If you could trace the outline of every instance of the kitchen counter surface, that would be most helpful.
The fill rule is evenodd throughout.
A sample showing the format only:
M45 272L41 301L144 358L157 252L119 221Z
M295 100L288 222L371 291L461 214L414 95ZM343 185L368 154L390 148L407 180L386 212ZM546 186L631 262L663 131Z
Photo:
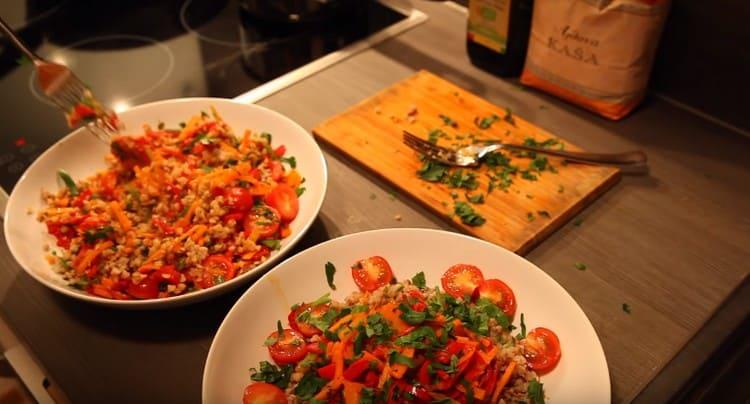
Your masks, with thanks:
M664 402L683 385L711 351L748 315L748 246L750 242L750 191L750 140L653 97L632 115L621 122L610 122L542 94L490 75L470 65L464 46L465 13L438 2L413 1L415 6L431 17L426 23L342 62L259 102L292 118L307 129L385 87L422 69L429 70L499 105L510 107L516 114L586 149L608 151L640 148L648 152L651 170L648 176L625 176L620 183L580 213L581 225L566 224L526 256L569 291L591 320L602 342L609 366L614 401ZM10 257L4 238L0 246L0 311L19 336L25 341L73 402L199 402L204 361L214 332L241 291L191 307L166 311L126 312L85 305L49 291L26 275ZM391 187L325 147L330 176L328 195L319 217L296 251L342 234L387 227L451 228L445 222L401 195L390 198ZM577 271L574 262L585 262L589 269ZM630 305L630 314L622 310L623 304Z

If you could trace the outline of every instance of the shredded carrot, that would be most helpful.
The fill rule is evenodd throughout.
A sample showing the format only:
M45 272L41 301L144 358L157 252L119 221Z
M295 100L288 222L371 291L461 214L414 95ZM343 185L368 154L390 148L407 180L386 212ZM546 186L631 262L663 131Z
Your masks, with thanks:
M195 231L190 235L190 237L193 241L197 243L207 231L207 226L203 225L197 225L190 229Z
M348 323L352 320L352 316L353 315L349 314L344 316L338 320L332 325L329 327L329 331L334 332L339 328L344 325Z
M197 198L191 205L190 207L183 217L179 219L176 223L176 227L185 227L191 223L193 215L200 204L201 200Z
M98 244L94 249L88 250L83 258L78 264L75 268L77 274L81 274L88 268L98 255L105 250L113 245L113 241L108 240Z
M516 366L516 362L510 361L503 374L497 383L494 392L493 392L491 401L493 404L497 402L503 389L506 385L510 379Z
M391 373L391 369L389 364L387 362L384 366L384 367L378 382L378 389L382 389L385 384L389 378Z
M363 351L363 358L368 360L369 362L374 363L372 362L377 363L378 369L381 370L383 369L384 365L383 361L376 357L371 353L367 351Z
M121 225L123 231L125 232L129 231L132 227L132 223L128 217L125 214L122 207L118 201L112 201L109 205L112 213Z
M363 384L354 382L344 381L343 384L343 392L344 404L358 404L360 401L360 394L364 386Z
M327 384L323 388L315 397L318 400L325 400L332 390L336 390L341 387L343 381L344 361L343 355L344 343L342 342L335 342L329 352L331 352L332 362L334 365L334 378Z

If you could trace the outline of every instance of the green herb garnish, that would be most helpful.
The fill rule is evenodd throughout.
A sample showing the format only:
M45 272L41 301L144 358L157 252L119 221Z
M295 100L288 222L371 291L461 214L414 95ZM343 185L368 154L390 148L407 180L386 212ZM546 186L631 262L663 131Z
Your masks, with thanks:
M581 262L576 262L574 265L576 269L580 270L582 271L587 269L587 265Z
M260 242L260 243L265 246L272 250L278 250L280 247L281 241L276 239L265 239Z
M278 367L266 361L260 361L260 371L253 368L250 369L251 375L251 380L256 381L269 383L275 385L282 389L286 389L289 383L293 370L293 365L285 365Z
M482 216L474 211L474 209L468 204L457 200L454 204L454 213L461 219L462 223L472 227L479 226L485 223L486 219Z
M420 289L424 289L426 286L426 281L424 272L419 271L411 280L413 285L419 288Z
M327 262L325 265L325 269L326 279L329 286L332 290L336 290L336 287L334 283L334 277L336 270L335 266L331 262Z
M68 189L71 196L78 196L79 192L78 188L75 182L69 174L65 171L61 169L62 170L58 170L58 175Z
M527 395L530 401L530 404L544 404L544 397L543 384L538 382L537 380L531 380L528 384L527 391Z

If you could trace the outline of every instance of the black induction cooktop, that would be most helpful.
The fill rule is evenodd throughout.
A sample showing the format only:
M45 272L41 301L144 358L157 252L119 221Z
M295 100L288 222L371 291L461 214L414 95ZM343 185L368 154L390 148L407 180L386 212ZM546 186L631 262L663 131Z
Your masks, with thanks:
M103 2L91 0L4 0L0 4L0 14L38 54L50 60L68 65L89 85L100 100L116 110L161 99L202 96L234 97L406 18L403 14L375 1L357 0L358 6L332 19L294 21L296 16L284 21L257 14L248 0L116 0ZM0 115L2 135L0 142L0 185L9 192L27 166L47 148L68 132L62 114L40 95L36 88L33 67L0 37L0 92L4 100Z

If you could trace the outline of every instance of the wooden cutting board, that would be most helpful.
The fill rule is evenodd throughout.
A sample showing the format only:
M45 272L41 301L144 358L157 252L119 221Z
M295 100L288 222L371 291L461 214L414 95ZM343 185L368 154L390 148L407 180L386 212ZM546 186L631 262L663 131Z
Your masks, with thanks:
M423 164L416 153L401 142L404 129L426 140L431 130L440 129L444 133L437 143L446 147L469 143L477 139L494 139L521 143L530 137L540 142L553 138L560 143L551 147L563 147L567 150L581 150L572 144L473 94L426 71L420 71L320 124L312 130L316 137L367 168L466 232L521 254L526 252L570 219L586 205L615 184L621 176L617 168L564 163L561 159L549 157L548 164L554 170L530 171L538 180L522 179L521 171L527 169L534 159L511 156L511 164L519 166L519 174L511 175L512 184L504 190L497 188L488 194L487 166L469 170L475 172L479 187L471 191L440 182L426 182L416 172ZM484 204L468 204L487 221L479 226L468 226L453 212L456 201L467 202L467 191L470 196L485 194ZM494 114L499 118L487 129L480 129L476 121ZM446 124L441 114L450 117L456 124Z

